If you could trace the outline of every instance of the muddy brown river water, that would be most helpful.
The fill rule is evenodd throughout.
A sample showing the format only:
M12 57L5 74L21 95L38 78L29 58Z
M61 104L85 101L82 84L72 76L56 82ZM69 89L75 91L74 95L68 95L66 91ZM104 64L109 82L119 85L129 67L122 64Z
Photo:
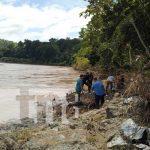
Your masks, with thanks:
M0 63L0 123L7 121L11 119L20 119L20 108L24 109L20 105L20 100L24 99L26 102L27 96L33 96L34 94L34 99L29 102L29 117L34 117L36 114L36 110L35 105L37 96L40 95L47 95L56 96L60 98L65 98L66 93L74 90L75 82L79 74L70 67L54 66L31 65L30 65L18 64ZM21 96L24 95L26 96Z

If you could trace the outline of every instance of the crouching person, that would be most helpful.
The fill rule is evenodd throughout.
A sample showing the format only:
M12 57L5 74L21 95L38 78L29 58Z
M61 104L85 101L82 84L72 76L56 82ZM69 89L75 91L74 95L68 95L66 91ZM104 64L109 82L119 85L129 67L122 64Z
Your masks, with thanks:
M92 90L95 94L95 100L96 108L99 109L102 105L103 107L105 94L105 89L103 84L102 81L101 81L96 78L94 78L94 83L92 85Z

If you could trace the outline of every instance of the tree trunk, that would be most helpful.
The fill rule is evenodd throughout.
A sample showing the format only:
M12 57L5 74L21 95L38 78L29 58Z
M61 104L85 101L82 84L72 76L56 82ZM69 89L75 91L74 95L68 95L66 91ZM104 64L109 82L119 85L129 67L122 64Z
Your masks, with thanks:
M132 57L131 50L131 46L129 44L129 57L130 65L132 65Z
M150 53L149 50L145 44L139 32L139 31L136 26L133 19L132 20L131 22L139 38L141 43L145 49L146 50L146 54L150 57Z

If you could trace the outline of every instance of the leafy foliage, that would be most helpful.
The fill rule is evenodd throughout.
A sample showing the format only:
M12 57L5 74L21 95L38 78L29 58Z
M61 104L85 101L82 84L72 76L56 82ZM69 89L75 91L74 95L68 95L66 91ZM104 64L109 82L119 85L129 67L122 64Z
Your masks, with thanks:
M87 58L81 57L76 57L76 61L75 59L76 62L73 67L76 69L81 70L87 69L89 66L89 60Z
M129 66L133 66L137 57L139 55L146 60L149 60L150 56L149 47L150 40L149 36L150 26L150 14L149 16L150 8L150 1L148 0L91 0L87 0L88 4L86 11L80 14L86 17L90 16L91 18L90 22L88 23L87 28L82 29L80 33L80 37L82 41L81 46L81 50L79 51L77 56L82 55L83 51L88 55L84 54L85 58L88 58L91 65L99 64L104 67L105 66L111 66L120 67ZM91 53L87 52L86 48L91 49ZM95 59L90 59L94 54Z

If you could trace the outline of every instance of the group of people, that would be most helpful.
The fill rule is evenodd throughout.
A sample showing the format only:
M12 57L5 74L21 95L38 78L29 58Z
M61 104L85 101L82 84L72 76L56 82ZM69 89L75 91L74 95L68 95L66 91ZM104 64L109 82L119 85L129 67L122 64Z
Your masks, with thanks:
M110 74L107 79L102 81L100 76L99 78L95 77L94 77L92 73L87 72L86 74L81 74L79 78L76 83L76 92L78 96L78 102L80 102L80 97L83 90L84 85L86 85L88 87L88 91L89 93L94 92L95 96L95 106L98 110L104 103L104 99L105 95L108 95L109 91L115 91L117 89L123 89L124 87L124 76L119 73L116 74L116 77Z

